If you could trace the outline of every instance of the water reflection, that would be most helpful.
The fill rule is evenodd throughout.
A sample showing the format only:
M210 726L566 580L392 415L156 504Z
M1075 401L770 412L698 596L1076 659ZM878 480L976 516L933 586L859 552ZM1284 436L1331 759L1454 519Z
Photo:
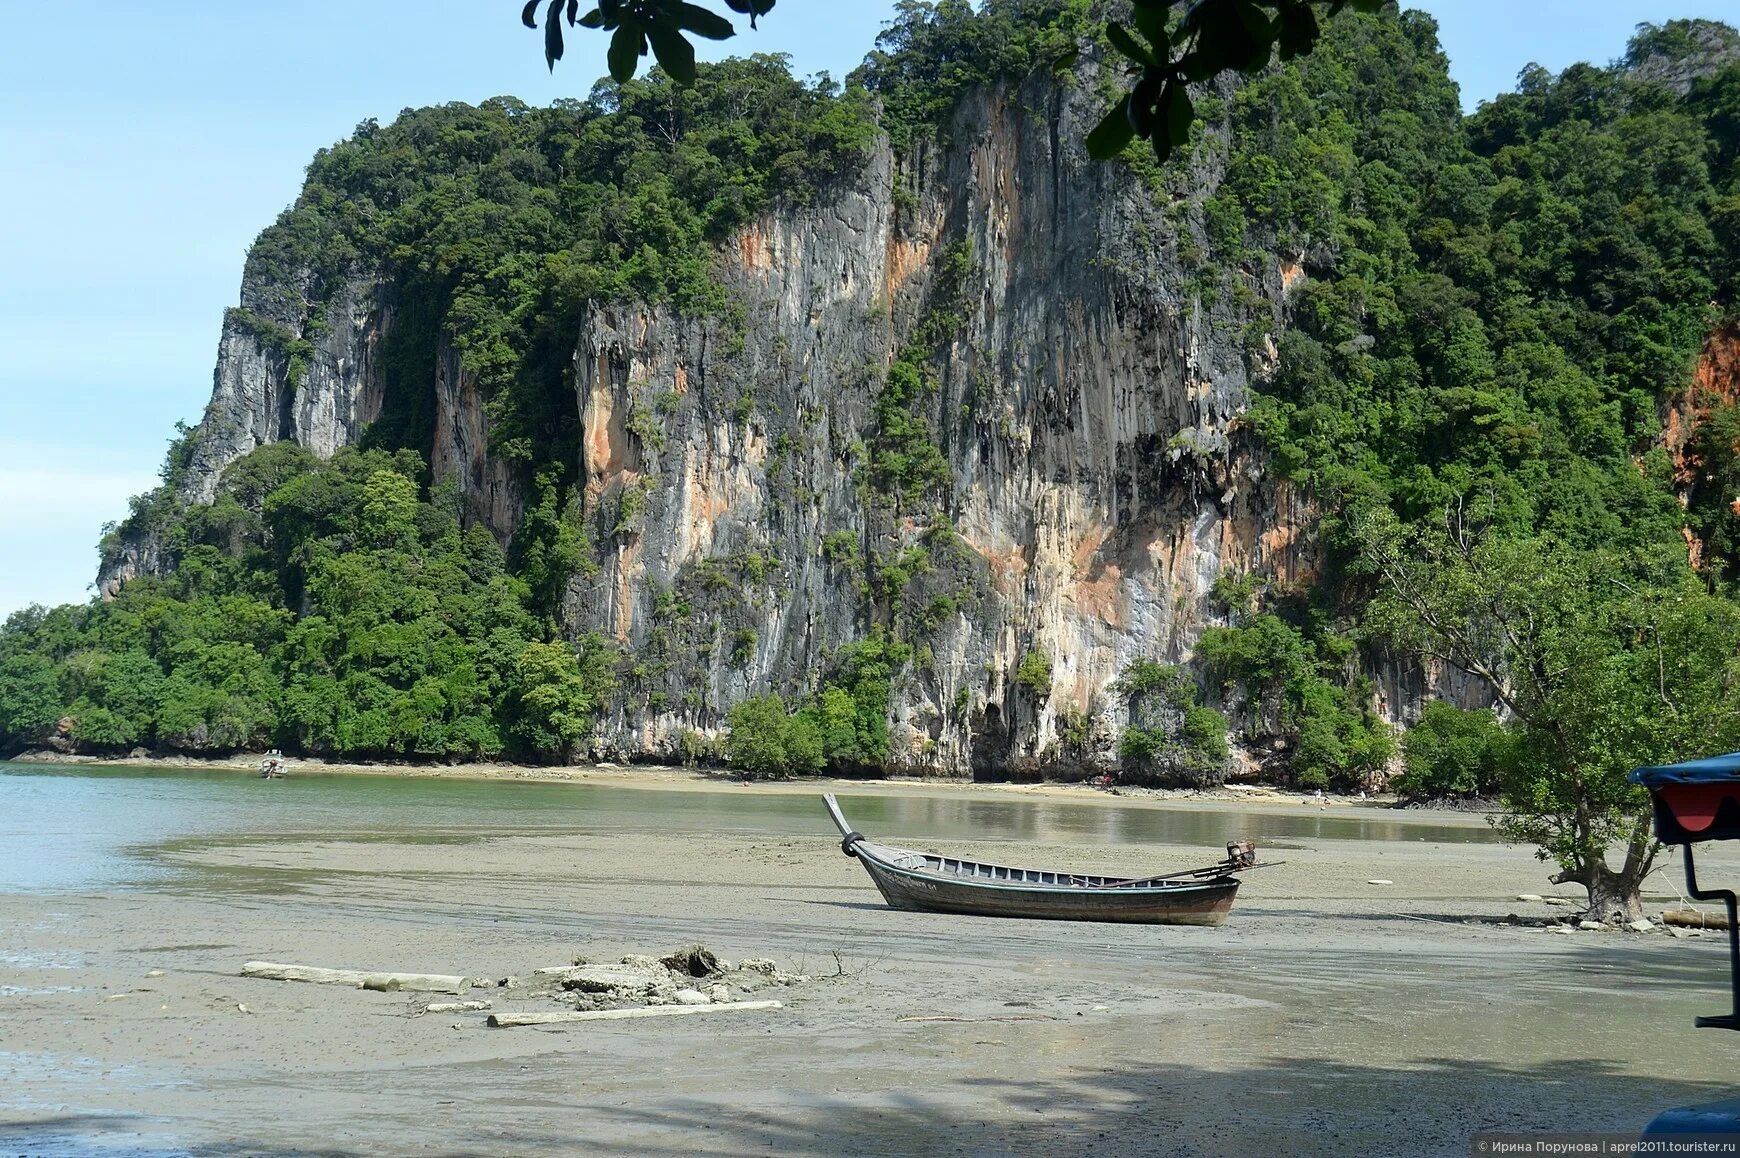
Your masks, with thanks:
M1231 806L1225 809L1124 808L1051 801L989 801L923 797L845 796L840 797L850 820L868 835L995 839L1032 839L1084 844L1131 845L1161 844L1218 847L1233 839L1253 839L1261 843L1318 839L1428 842L1433 843L1502 843L1500 836L1487 827L1386 819L1363 812L1355 815L1305 815Z
M815 793L770 793L730 786L677 790L644 790L608 785L300 774L274 782L232 772L167 769L48 768L0 763L0 891L56 892L99 887L140 887L173 883L177 872L139 851L176 841L232 835L286 839L330 835L356 839L456 843L504 833L602 833L617 831L695 831L824 837L833 832ZM1253 808L1173 809L1048 800L998 800L959 796L847 794L841 800L854 824L873 837L916 842L991 840L1109 845L1162 845L1217 849L1235 837L1269 843L1317 839L1490 843L1498 839L1488 828L1389 819L1371 814L1306 815Z

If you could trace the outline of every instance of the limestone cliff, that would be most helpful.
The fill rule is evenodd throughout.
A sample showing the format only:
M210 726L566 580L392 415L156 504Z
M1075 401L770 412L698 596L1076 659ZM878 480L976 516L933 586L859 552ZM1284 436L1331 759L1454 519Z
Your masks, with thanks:
M594 748L619 759L670 755L686 731L717 732L730 705L751 693L813 689L819 660L883 627L916 648L891 689L892 767L911 771L1088 770L1109 764L1124 712L1109 687L1133 658L1182 660L1213 613L1208 592L1219 574L1246 571L1289 582L1314 569L1311 505L1265 476L1262 459L1239 426L1252 376L1270 368L1289 290L1307 275L1300 254L1272 254L1217 275L1240 292L1206 295L1187 254L1203 251L1200 203L1220 177L1206 162L1193 199L1170 205L1127 168L1090 162L1079 144L1098 112L1092 95L1042 77L969 95L939 138L898 157L885 142L811 205L768 213L721 248L715 260L730 306L695 317L636 303L595 303L574 338L573 403L583 429L578 470L594 559L571 581L561 607L570 632L602 631L635 660ZM310 272L264 284L251 275L224 328L211 403L194 437L175 501L209 502L228 463L262 443L290 438L325 456L355 441L380 414L387 389L382 351L395 323L395 285L372 270L318 295ZM433 397L432 471L458 488L466 514L508 541L521 519L527 479L491 451L485 405L456 352L444 344L425 388ZM951 479L944 491L918 506L877 495L867 472L885 370L925 325L938 348L925 354L936 388L918 399ZM106 594L133 575L174 565L159 542L137 531L111 544L100 581ZM1404 716L1421 683L1401 673L1388 680L1388 715ZM1030 653L1050 660L1049 687L1014 678Z
M211 503L225 467L251 450L271 442L293 440L326 458L340 447L353 444L381 411L382 379L379 358L382 337L393 322L389 287L371 276L345 282L323 307L309 303L312 275L304 270L286 286L250 270L243 283L240 306L225 313L211 397L201 422L185 442L185 462L161 499L178 503ZM106 599L133 576L163 572L176 562L150 523L132 525L106 543L96 586Z
M715 727L722 706L756 690L802 691L814 659L945 590L972 592L919 639L925 649L894 687L894 765L913 771L1099 763L1123 717L1107 687L1133 658L1183 659L1207 618L1210 585L1226 569L1293 579L1311 568L1308 507L1270 483L1239 429L1251 367L1242 336L1250 317L1198 301L1180 257L1175 221L1128 170L1090 163L1077 145L1095 112L1079 91L1041 83L981 93L958 108L943 146L898 159L880 150L858 178L812 209L768 216L721 253L721 275L745 313L740 324L625 306L597 307L579 337L575 378L585 433L583 469L601 568L573 584L566 607L575 628L608 631L642 654L651 645L680 657L645 696L625 702L603 735L609 751L628 756L669 746L678 729ZM880 509L862 482L874 388L936 295L942 254L960 245L971 258L927 413L953 477L942 511L971 552L951 576L934 569L893 602L858 582L867 558L891 558L921 540L927 520ZM1278 259L1238 274L1255 293L1258 320L1272 329L1298 265ZM712 562L763 551L775 564L727 598L702 600ZM1013 674L1030 650L1052 659L1050 691L1018 687ZM671 588L688 616L658 615L654 597ZM844 531L858 548L845 562L822 549ZM617 521L624 493L643 509L628 526ZM749 631L754 645L733 650L731 637Z

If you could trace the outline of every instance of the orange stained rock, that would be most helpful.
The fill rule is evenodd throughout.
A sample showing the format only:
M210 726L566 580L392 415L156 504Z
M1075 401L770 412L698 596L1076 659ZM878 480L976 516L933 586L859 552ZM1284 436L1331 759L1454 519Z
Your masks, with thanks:
M738 249L743 268L763 274L771 271L774 263L773 250L765 222L757 222L743 229L738 235Z
M1075 548L1072 557L1072 563L1077 572L1085 571L1107 537L1108 529L1100 526L1094 526L1089 529Z
M930 240L923 238L905 239L896 237L890 240L884 298L885 302L892 304L893 299L910 278L927 264L933 247Z
M1707 337L1686 390L1668 408L1661 443L1671 456L1674 466L1674 477L1682 507L1687 505L1703 464L1689 448L1698 425L1707 419L1714 408L1740 402L1740 325L1730 322L1712 331ZM1705 545L1687 529L1681 529L1688 547L1688 561L1694 569L1702 565ZM1740 515L1740 497L1730 501L1730 509Z
M1689 566L1696 570L1702 566L1704 543L1695 536L1688 527L1681 527L1681 534L1687 546ZM1740 499L1735 502L1736 513L1740 513Z
M1670 452L1675 466L1675 482L1682 486L1690 486L1695 480L1701 464L1688 448L1697 426L1719 405L1731 405L1740 400L1740 325L1730 323L1715 330L1707 337L1686 390L1668 409L1663 435L1663 445Z
M594 385L585 408L587 461L594 479L601 479L620 469L624 450L621 444L621 431L614 412L614 400L609 377L608 358L601 353L595 371ZM613 426L618 428L613 438Z
M1088 616L1113 628L1122 628L1126 621L1121 581L1122 575L1121 569L1113 565L1107 565L1090 578L1076 581L1065 588L1064 595L1066 600Z
M638 535L625 542L619 542L615 570L616 581L614 634L619 642L627 643L630 638L636 604L635 595L643 569L641 561L642 545Z
M713 539L717 520L730 509L729 488L718 475L714 458L710 453L703 458L692 459L686 464L683 485L684 506L691 548L703 555Z

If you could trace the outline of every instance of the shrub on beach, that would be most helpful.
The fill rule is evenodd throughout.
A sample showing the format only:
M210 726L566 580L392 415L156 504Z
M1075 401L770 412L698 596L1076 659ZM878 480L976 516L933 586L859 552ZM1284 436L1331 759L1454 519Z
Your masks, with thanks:
M779 694L770 693L745 700L732 708L727 718L730 729L725 741L727 758L732 766L753 777L771 778L819 771L824 765L822 738L814 719L808 713L792 714Z
M1418 722L1406 734L1403 741L1404 771L1397 776L1392 787L1401 795L1412 798L1468 797L1496 794L1515 743L1490 710L1464 710L1438 700L1426 705Z
M1144 660L1131 664L1115 686L1128 705L1130 717L1118 747L1125 780L1140 784L1180 784L1192 787L1213 787L1224 782L1228 754L1227 721L1219 711L1198 704L1196 684L1183 668Z

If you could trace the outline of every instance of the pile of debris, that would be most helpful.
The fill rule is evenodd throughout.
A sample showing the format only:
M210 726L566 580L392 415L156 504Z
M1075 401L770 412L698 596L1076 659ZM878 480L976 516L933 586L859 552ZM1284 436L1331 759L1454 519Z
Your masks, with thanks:
M1547 918L1527 919L1511 914L1507 922L1545 928L1550 932L1569 933L1576 931L1646 933L1663 930L1674 938L1700 937L1704 929L1725 930L1728 924L1726 913L1707 912L1690 907L1663 909L1655 922L1645 917L1626 921L1619 913L1611 914L1606 921L1593 920L1586 908L1569 898L1522 893L1517 900L1557 906L1570 910Z
M718 958L706 945L690 945L661 957L628 954L615 963L594 962L579 956L569 966L535 969L529 979L509 977L500 982L503 987L530 990L523 996L551 995L577 1011L603 1010L634 1006L699 1006L732 1002L742 995L770 987L810 981L807 975L785 973L771 960L751 957L737 963Z
M780 1000L745 999L760 991L810 982L809 975L784 972L771 958L746 958L735 963L720 958L705 945L691 944L660 957L630 954L611 964L575 957L570 965L534 969L528 974L494 978L405 973L378 973L259 962L246 963L241 975L265 979L340 984L383 992L403 991L429 995L471 996L467 1001L425 996L412 999L410 1014L475 1012L487 1013L490 1026L546 1025L572 1021L620 1019L645 1016L667 1016L714 1011L782 1008ZM492 1012L497 999L520 1007L524 1012ZM501 990L499 997L479 1000L479 990Z

